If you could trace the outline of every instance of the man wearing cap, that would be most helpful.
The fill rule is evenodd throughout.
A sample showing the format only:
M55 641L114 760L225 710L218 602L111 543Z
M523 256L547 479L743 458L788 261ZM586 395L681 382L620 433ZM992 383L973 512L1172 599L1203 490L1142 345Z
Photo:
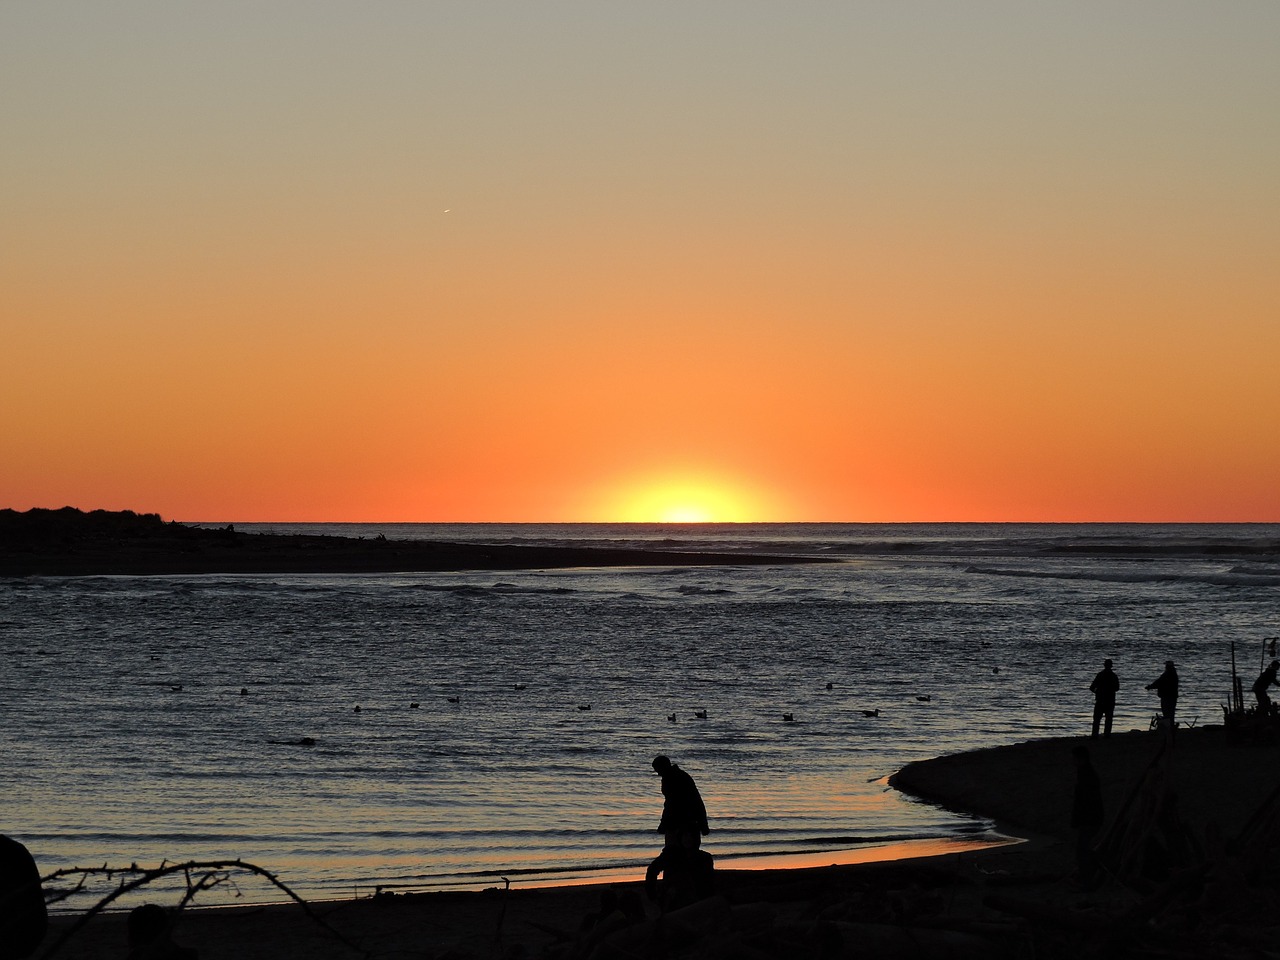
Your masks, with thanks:
M1100 723L1105 719L1104 736L1108 738L1111 734L1116 694L1119 688L1118 676L1112 671L1112 659L1105 659L1103 668L1095 677L1089 688L1095 697L1091 738L1098 739Z
M664 834L668 846L679 846L681 833L694 830L704 836L710 833L705 806L693 778L664 755L657 755L651 765L661 778L661 787L664 798L662 818L657 829Z
M1165 670L1156 680L1146 686L1146 690L1155 690L1159 698L1165 727L1167 735L1172 739L1176 726L1175 715L1178 696L1179 680L1174 661L1168 659L1165 663Z

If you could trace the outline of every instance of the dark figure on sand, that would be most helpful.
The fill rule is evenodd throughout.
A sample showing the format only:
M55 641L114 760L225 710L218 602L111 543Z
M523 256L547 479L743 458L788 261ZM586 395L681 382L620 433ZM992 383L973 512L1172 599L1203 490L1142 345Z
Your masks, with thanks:
M1100 781L1092 765L1087 748L1081 744L1073 748L1076 773L1071 815L1071 826L1076 832L1076 860L1078 877L1081 883L1087 885L1091 883L1097 868L1094 841L1104 822L1104 809Z
M15 960L33 955L45 936L47 929L47 912L38 869L32 856L24 844L0 834L0 960Z
M646 872L645 885L646 893L651 901L660 901L664 912L675 910L711 896L714 892L714 861L711 855L700 849L700 836L697 830L688 830L681 834L679 845L667 845L649 866ZM658 877L661 873L664 879L660 898L658 890Z
M1252 690L1257 700L1258 716L1265 718L1271 715L1272 706L1268 687L1273 686L1280 686L1280 681L1277 680L1277 673L1280 668L1280 660L1273 660L1267 668L1261 673L1252 686Z
M1145 690L1155 690L1160 700L1161 712L1163 716L1163 726L1168 737L1173 737L1176 726L1176 709L1178 697L1179 679L1173 660L1168 660L1165 664L1165 668L1162 674L1154 681L1146 686Z
M131 911L126 922L130 951L126 960L196 960L198 953L195 949L176 945L172 939L172 926L169 913L157 904L144 904Z
M662 817L657 829L664 835L666 847L679 846L681 835L687 831L694 831L704 836L710 833L704 802L693 778L664 755L657 755L651 765L661 778L661 787L664 798Z
M1089 687L1095 698L1091 737L1095 739L1099 736L1100 723L1105 720L1103 735L1108 738L1111 734L1116 695L1119 688L1119 680L1112 668L1112 659L1105 659L1103 668L1096 676Z

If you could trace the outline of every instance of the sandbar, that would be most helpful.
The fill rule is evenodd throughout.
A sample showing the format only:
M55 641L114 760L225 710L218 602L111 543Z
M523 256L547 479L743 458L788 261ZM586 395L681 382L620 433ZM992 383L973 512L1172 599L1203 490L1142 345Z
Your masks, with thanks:
M118 511L37 508L29 511L0 510L0 577L56 576L246 574L359 574L657 566L768 565L831 562L823 557L580 546L505 545L317 535L250 533L235 530L234 525L211 527L165 521L158 515Z

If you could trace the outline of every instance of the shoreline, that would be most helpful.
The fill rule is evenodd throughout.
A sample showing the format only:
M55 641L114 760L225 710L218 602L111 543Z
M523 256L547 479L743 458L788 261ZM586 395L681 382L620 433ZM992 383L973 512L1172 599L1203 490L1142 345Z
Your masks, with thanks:
M231 524L219 529L164 521L156 514L65 509L58 510L0 511L0 577L67 576L133 576L227 574L367 574L664 566L748 566L839 562L828 557L637 549L633 548L494 545L451 542L353 538L331 535L250 533L236 531Z
M1280 747L1272 736L1244 745L1229 740L1222 726L1179 731L1172 750L1162 749L1160 734L1134 731L1095 741L1082 736L1032 741L914 762L889 778L893 786L919 800L990 818L1024 841L907 859L750 870L727 864L717 868L717 896L663 917L645 898L640 880L409 893L299 905L210 907L185 911L177 921L177 942L199 946L201 958L450 956L622 957L628 954L767 957L816 955L821 942L838 942L871 957L914 957L926 953L1018 957L1069 956L1079 949L1109 949L1118 957L1140 939L1221 957L1254 956L1221 942L1223 926L1249 930L1267 921L1272 891L1258 883L1249 865L1274 850L1258 831L1258 814L1275 808L1280 789ZM1087 744L1102 783L1108 820L1100 844L1113 853L1101 881L1085 885L1076 873L1069 815L1073 780L1071 748ZM97 916L59 950L56 956L94 960L123 954L124 913ZM1133 837L1168 837L1169 817L1155 821L1150 798L1176 796L1179 827L1195 852L1182 861L1152 859L1148 844L1134 847ZM602 933L598 915L602 900L617 897L641 909ZM58 915L45 948L75 919ZM1230 897L1209 896L1216 882L1230 887ZM1241 906L1258 907L1242 918ZM682 952L692 944L706 952Z

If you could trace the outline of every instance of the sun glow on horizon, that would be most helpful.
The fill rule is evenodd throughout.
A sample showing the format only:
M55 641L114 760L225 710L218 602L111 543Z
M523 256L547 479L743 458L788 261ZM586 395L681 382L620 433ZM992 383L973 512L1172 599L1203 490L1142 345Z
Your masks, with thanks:
M777 518L760 496L745 491L737 484L717 478L704 477L656 479L635 484L619 497L617 508L609 512L620 522L654 523L735 523L758 522Z

